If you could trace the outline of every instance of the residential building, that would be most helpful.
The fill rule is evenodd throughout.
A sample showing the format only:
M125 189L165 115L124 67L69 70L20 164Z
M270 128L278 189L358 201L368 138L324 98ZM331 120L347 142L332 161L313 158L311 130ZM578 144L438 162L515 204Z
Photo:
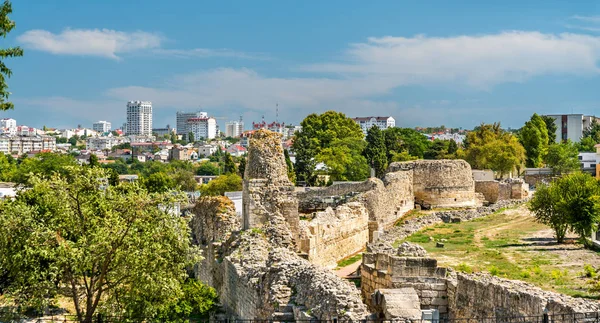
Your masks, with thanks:
M99 121L94 123L93 124L92 129L97 132L101 133L105 133L111 131L111 123L106 121Z
M244 155L247 151L247 149L239 144L233 144L228 147L226 151L231 155L235 157L239 157Z
M187 137L189 133L193 134L195 140L204 139L212 139L216 137L217 133L217 126L216 119L208 116L207 112L177 112L177 133L182 135L186 140L190 140Z
M581 114L567 114L563 115L546 115L553 118L554 118L556 127L556 138L555 136L557 142L570 140L573 142L579 142L583 135L584 130L590 127L594 120L600 123L600 118L593 116L588 116Z
M127 118L126 131L127 135L133 135L152 136L152 103L148 101L129 101L127 104Z
M390 116L385 117L385 116L373 116L369 117L360 117L352 118L361 128L361 129L366 136L369 129L374 125L378 126L382 130L389 128L395 127L395 119Z
M117 137L108 136L104 137L90 137L86 139L86 150L111 150L115 146L119 145L127 141L122 137Z
M252 125L252 130L266 129L273 132L280 133L285 140L287 137L288 132L285 123L275 122L267 123L263 120L260 122L253 122Z
M0 119L0 132L6 134L12 135L16 135L17 133L17 124L15 119L9 118L3 118L5 119Z
M205 144L203 145L198 146L198 155L204 157L210 156L211 155L215 153L219 148L219 145Z
M225 131L225 136L235 138L240 137L240 136L243 132L244 124L242 120L237 121L231 121L227 123L226 122Z
M170 150L170 154L169 159L172 160L193 160L198 159L198 155L193 149L193 147L187 146L176 145Z
M56 138L49 136L41 136L37 135L33 136L14 136L2 135L0 138L0 152L6 154L17 154L19 155L31 152L56 151Z

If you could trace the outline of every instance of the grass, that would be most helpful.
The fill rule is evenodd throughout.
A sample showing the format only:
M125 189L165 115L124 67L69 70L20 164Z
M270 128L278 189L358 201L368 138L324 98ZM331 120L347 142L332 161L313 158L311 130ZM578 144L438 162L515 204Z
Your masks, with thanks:
M358 254L357 254L348 258L343 259L338 262L337 265L338 268L342 268L355 263L362 260L362 253Z
M537 231L548 229L544 225L534 222L532 217L521 215L519 210L502 210L488 216L465 222L439 224L425 228L402 240L394 242L396 246L405 241L419 244L425 248L432 257L437 258L440 265L452 267L458 271L469 273L474 272L488 272L495 276L529 282L547 290L551 290L577 297L596 298L596 294L588 293L587 277L582 277L583 263L577 267L565 265L559 256L549 251L537 248L521 238L528 236L534 236ZM436 241L444 241L444 248L436 248ZM586 273L592 274L590 268L586 268Z

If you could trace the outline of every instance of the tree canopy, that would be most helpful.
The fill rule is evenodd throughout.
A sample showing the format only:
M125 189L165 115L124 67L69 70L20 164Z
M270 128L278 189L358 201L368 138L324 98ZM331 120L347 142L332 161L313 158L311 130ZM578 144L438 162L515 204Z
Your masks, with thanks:
M556 134L557 128L554 117L548 116L541 116L541 117L545 123L548 135L548 145L550 145L554 143L556 143Z
M383 132L379 128L378 126L374 125L368 130L366 138L367 144L362 154L366 157L368 163L375 171L376 177L383 177L388 164L388 161L386 151L385 140Z
M201 186L200 189L201 194L204 196L208 195L209 196L222 195L226 192L241 191L242 189L242 178L236 174L228 174L219 176L208 183Z
M8 90L8 86L6 79L11 77L12 72L4 62L6 58L23 56L23 50L17 46L12 48L0 49L0 110L8 110L14 108L14 104L8 101L8 99L11 93ZM15 22L10 19L9 16L12 12L11 1L5 0L0 6L0 37L6 38L9 32L13 30L16 26Z
M137 184L122 183L115 186L106 186L108 171L101 168L75 166L65 168L65 176L59 171L48 177L34 175L29 180L30 189L20 191L15 200L4 200L0 204L0 271L7 274L9 283L4 292L15 300L16 304L41 309L50 303L55 295L66 292L72 298L79 321L91 323L94 313L151 317L184 295L183 285L187 276L186 268L199 260L199 251L191 245L190 229L185 218L170 213L172 206L183 201L183 195L168 193L149 193Z
M424 158L425 151L430 147L432 143L427 137L413 129L407 128L398 128L394 127L383 130L385 141L385 145L387 150L388 162L397 161L401 160L393 160L395 156L400 156L404 153L407 153L410 159Z
M578 170L580 165L578 158L578 150L576 145L569 141L551 145L548 149L548 152L545 159L547 167L551 167L555 174L562 174Z
M316 178L316 166L318 162L323 162L330 171L334 180L364 180L369 173L361 174L355 168L366 168L366 159L361 156L363 147L358 143L363 141L364 136L358 124L340 112L328 111L320 115L310 114L301 123L302 131L296 133L293 141L292 148L296 155L295 171L297 180L306 182L314 185Z
M549 139L548 138L548 130L544 119L535 113L534 113L529 121L526 122L519 132L519 139L525 150L526 159L525 160L525 166L533 168L542 167L543 165L543 159L547 151Z

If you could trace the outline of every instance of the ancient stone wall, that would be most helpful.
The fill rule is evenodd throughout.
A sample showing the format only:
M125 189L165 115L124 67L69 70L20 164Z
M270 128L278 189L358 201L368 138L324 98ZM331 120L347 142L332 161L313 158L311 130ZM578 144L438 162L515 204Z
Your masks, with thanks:
M307 255L309 261L314 264L329 268L335 268L337 261L362 250L368 241L368 229L369 215L365 206L359 202L350 202L334 209L330 208L321 212L317 212L311 221L300 221L300 251Z
M475 274L471 275L458 273L455 278L449 280L448 287L448 297L451 317L458 318L466 317L475 318L529 316L535 316L542 315L545 309L551 314L583 313L599 311L600 307L597 301L570 297L562 294L546 291L527 283L499 278L486 274Z
M299 201L299 212L304 213L311 212L317 210L323 210L329 207L334 207L340 204L338 198L343 198L348 196L352 196L372 190L376 187L376 182L367 180L363 182L341 183L321 188L312 188L304 192L297 193L297 197Z
M497 203L499 196L499 182L494 180L490 181L475 181L475 192L480 193L484 196L486 201L490 203Z
M494 180L495 181L475 181L475 193L481 193L489 203L496 203L499 201L514 199L523 199L528 197L529 193L529 185L521 180L503 181L502 182Z
M420 160L408 162L396 162L391 164L388 168L388 172L393 172L402 170L412 172L413 188L416 203L420 204L424 207L429 208L464 207L472 207L482 205L474 192L474 183L470 166L465 160Z
M381 289L410 288L414 288L419 298L421 309L438 309L441 315L446 315L448 312L448 298L446 282L447 268L437 267L437 259L423 257L419 255L412 255L406 256L398 252L395 255L390 253L364 253L361 269L361 292L370 310L375 311L377 307L374 303L372 297L376 290Z

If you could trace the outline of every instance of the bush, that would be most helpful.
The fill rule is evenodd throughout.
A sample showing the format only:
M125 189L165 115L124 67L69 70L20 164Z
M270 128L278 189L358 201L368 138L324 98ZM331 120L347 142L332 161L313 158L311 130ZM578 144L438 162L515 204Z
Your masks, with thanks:
M494 276L498 276L500 272L499 268L498 268L495 266L491 266L489 269L490 274Z
M595 269L589 264L585 264L583 268L584 270L583 274L584 274L585 277L591 278L595 278L597 273Z
M464 263L460 263L457 267L456 265L456 270L461 272L466 273L468 274L473 273L473 268L470 266Z

